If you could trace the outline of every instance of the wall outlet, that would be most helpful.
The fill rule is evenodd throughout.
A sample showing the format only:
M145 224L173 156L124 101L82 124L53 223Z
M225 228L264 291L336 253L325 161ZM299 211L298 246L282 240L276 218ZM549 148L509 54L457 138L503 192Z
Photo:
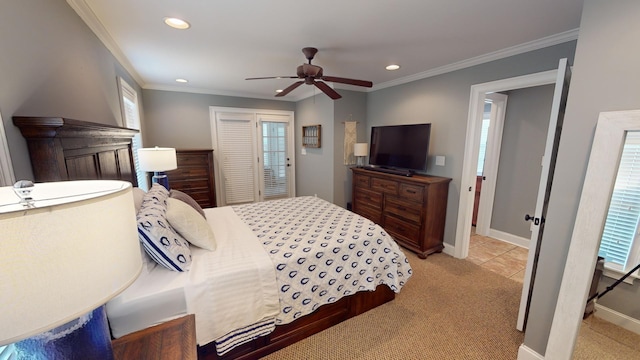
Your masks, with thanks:
M301 155L305 155L307 154L306 147L302 147L301 151Z
M435 165L440 166L445 166L445 156L436 156L435 159Z

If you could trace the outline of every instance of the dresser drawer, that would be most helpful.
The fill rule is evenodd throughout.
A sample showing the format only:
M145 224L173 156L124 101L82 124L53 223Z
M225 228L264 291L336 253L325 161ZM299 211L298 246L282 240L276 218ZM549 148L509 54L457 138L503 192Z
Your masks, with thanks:
M401 183L399 190L399 195L404 198L410 200L418 202L422 202L423 198L424 190L424 186L410 185L412 184Z
M175 156L177 156L177 164L179 168L187 166L193 166L208 167L208 160L209 154L205 153L184 153L179 153Z
M196 190L200 189L204 191L207 191L209 187L209 183L207 179L191 179L183 180L177 179L175 180L170 180L170 184L169 184L172 189L181 190L181 191L186 190Z
M373 192L367 190L361 189L356 189L355 196L355 202L356 206L360 205L360 204L364 205L380 210L382 207L382 194Z
M207 179L209 175L207 168L181 168L167 173L171 178L176 180L181 179L200 178Z
M354 209L356 213L372 221L377 224L381 224L382 217L381 210L372 208L368 206L360 204Z
M367 188L367 190L370 186L370 179L372 179L368 176L361 175L357 174L355 174L353 180L356 186L360 188Z
M416 246L420 245L419 241L420 227L412 223L407 222L399 219L392 216L384 216L384 224L383 226L385 230L399 241L407 243Z
M385 213L390 213L396 215L396 216L412 222L419 226L421 222L421 215L422 209L421 204L418 204L390 196L386 196L385 199L384 209Z
M391 194L398 194L398 182L374 177L371 180L371 189L373 190Z

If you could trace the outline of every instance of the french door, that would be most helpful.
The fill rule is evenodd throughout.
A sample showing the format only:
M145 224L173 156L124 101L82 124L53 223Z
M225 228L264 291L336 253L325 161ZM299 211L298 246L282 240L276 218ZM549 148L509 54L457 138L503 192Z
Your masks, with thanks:
M293 113L277 111L212 107L210 111L216 185L219 206L247 203L295 196L295 190Z

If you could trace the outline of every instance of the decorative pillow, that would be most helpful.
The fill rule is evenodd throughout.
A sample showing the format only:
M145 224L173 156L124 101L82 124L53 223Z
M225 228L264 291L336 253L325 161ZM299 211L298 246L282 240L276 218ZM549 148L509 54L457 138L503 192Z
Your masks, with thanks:
M201 248L212 251L216 250L216 244L213 232L207 222L195 209L184 202L174 198L167 198L167 208L166 217L171 227L174 229L190 243Z
M206 218L205 214L202 208L192 197L185 193L178 190L171 190L170 195L171 198L177 199L182 201L186 203L192 207L196 210L204 217Z
M191 263L191 254L188 242L184 239L171 228L166 218L166 206L169 193L162 185L154 184L152 188L145 195L143 199L141 208L137 216L139 238L149 256L159 264L171 270L183 272L188 270Z
M138 213L141 207L144 196L146 192L140 188L136 187L132 187L132 193L133 195L135 208L136 214Z

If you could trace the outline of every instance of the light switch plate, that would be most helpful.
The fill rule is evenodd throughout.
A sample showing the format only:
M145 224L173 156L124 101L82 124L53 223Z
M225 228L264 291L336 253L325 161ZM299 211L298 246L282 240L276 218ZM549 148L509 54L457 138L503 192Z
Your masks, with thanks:
M445 156L436 156L436 159L435 164L439 166L445 166Z

